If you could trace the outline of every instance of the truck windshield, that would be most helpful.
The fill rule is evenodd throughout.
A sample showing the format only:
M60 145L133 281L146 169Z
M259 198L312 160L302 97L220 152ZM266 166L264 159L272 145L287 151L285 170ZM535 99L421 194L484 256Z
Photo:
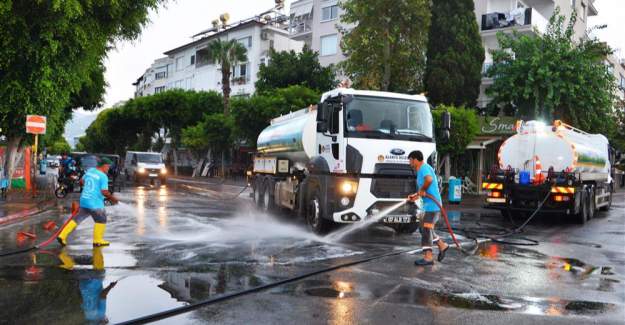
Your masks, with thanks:
M143 163L153 163L158 164L162 162L162 159L160 154L149 154L145 153L143 154L139 153L138 155L137 153L137 161Z
M374 97L357 96L347 105L346 118L346 136L351 137L376 138L386 139L387 138L411 140L426 141L432 141L433 137L432 122L431 112L427 103L414 100L397 99Z

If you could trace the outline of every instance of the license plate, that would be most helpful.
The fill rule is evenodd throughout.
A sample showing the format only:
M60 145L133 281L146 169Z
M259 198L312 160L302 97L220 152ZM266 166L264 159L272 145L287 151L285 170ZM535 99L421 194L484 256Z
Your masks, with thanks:
M383 222L386 223L410 223L411 221L411 217L409 216L387 216L383 218Z
M157 177L157 174L153 173L151 173L150 172L149 177Z

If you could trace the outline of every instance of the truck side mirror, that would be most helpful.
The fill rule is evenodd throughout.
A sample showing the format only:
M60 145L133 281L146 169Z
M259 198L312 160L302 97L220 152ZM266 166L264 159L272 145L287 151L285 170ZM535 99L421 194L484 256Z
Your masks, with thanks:
M451 130L451 114L447 111L445 112L443 112L442 117L442 126L441 126L443 130L447 130L447 131Z
M326 106L321 103L317 104L317 112L316 121L318 122L327 121Z
M323 121L318 121L317 124L317 132L322 133L326 133L328 131L328 127L327 122Z
M451 123L451 115L449 112L445 111L442 115L441 122L441 137L443 141L444 142L448 142L450 137Z

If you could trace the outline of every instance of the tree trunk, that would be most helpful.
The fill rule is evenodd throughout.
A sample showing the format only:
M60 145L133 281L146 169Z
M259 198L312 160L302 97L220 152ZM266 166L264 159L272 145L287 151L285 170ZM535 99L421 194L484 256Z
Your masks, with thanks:
M451 175L451 162L450 155L448 154L446 154L444 158L445 162L444 164L445 168L445 180L447 180L448 181Z
M4 177L8 178L9 188L11 187L11 178L14 173L15 167L15 159L17 155L18 150L23 137L21 136L14 137L10 137L7 139L6 152L5 150L4 171L5 174Z
M223 95L224 115L228 117L229 111L229 99L231 91L230 82L230 73L231 75L230 67L226 65L225 67L222 63L222 89Z
M383 58L383 74L381 87L383 91L388 91L389 89L391 77L391 64L390 60L391 52L391 45L388 37L389 35L388 26L385 31L386 36L384 41Z
M171 144L172 143L173 156L174 164L174 175L177 176L178 176L178 160L177 151L177 147L175 144L175 140L174 142L172 138Z
M222 176L225 180L226 177L225 168L225 150L222 150L221 153L221 166Z

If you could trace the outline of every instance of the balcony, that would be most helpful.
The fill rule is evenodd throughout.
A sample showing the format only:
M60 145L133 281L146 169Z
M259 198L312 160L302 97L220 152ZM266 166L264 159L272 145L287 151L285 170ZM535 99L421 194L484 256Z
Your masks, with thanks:
M482 15L481 26L482 35L496 34L499 31L510 31L515 30L521 32L533 32L535 29L542 33L546 31L548 24L548 19L546 18L533 8L522 8L507 12L493 12Z
M292 3L291 5L289 19L289 32L292 38L296 40L303 40L309 37L312 32L313 18L313 8L314 2L311 0L301 0Z

